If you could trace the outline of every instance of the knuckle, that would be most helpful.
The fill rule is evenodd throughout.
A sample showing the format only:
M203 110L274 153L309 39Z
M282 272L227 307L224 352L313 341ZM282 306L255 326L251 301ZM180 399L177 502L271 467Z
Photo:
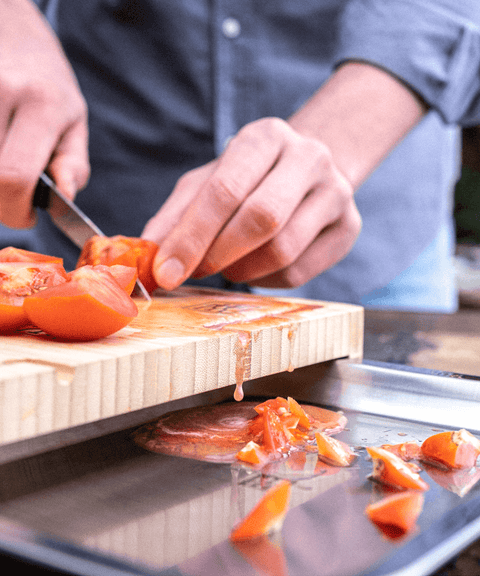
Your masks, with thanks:
M244 217L244 226L247 233L250 238L267 239L273 237L281 227L281 218L272 205L268 206L258 201L254 203L251 203Z
M208 187L208 194L210 201L217 205L228 208L236 208L240 203L244 195L241 184L231 177L228 179L220 174L213 174L209 180Z

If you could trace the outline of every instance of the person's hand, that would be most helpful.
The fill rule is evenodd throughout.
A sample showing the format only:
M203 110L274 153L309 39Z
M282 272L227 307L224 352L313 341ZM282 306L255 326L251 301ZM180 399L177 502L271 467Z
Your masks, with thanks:
M16 0L12 2L0 0L0 222L11 227L26 227L34 224L34 213L32 209L32 195L40 174L46 169L66 196L73 198L77 190L85 185L89 177L87 113L86 105L78 86L73 72L56 38L43 17L30 0Z
M145 227L143 236L160 244L153 269L158 285L170 291L191 276L198 277L220 272L230 280L265 287L297 287L341 260L351 249L361 228L361 219L355 204L353 193L409 131L421 120L427 109L422 100L399 80L385 71L365 63L347 62L339 68L311 99L286 122L276 118L265 118L247 125L233 138L220 158L187 174L181 178L167 202Z
M191 276L204 277L220 271L228 280L266 287L289 287L301 285L345 256L355 241L362 224L353 197L353 188L337 168L327 147L318 140L300 135L285 122L277 118L265 118L245 126L229 143L221 157L214 162L188 173L181 178L165 205L147 224L143 236L157 242L160 246L155 262L155 277L160 286L170 291Z

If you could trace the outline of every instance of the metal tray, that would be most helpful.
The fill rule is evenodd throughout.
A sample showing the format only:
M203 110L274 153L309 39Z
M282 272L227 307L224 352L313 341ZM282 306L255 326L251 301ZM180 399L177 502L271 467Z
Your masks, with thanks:
M312 475L313 461L300 473L283 465L268 478L233 467L151 454L133 445L130 428L0 465L0 554L67 573L86 575L150 574L178 576L252 575L262 573L255 566L251 550L236 549L227 541L232 525L256 503L267 483L286 476L293 480L292 502L276 545L262 551L264 559L272 555L266 573L278 576L429 575L480 536L480 481L475 483L476 475L457 492L444 488L425 472L421 474L430 485L416 531L403 540L389 542L365 517L364 510L380 487L367 478L372 470L364 446L415 440L421 441L436 430L465 428L480 435L480 381L474 377L371 362L335 361L245 383L245 392L251 397L290 395L299 400L346 411L350 425L338 437L356 448L359 456L354 466L332 475ZM188 405L231 399L231 388L190 398ZM161 406L159 413L184 406L188 401ZM147 420L153 417L151 411L135 415L135 420ZM275 571L276 560L283 562L283 572Z

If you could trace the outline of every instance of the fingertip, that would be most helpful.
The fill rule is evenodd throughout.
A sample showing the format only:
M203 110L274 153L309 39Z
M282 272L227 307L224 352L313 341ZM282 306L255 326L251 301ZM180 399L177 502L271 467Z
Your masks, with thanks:
M177 257L170 257L157 263L156 259L154 263L153 271L156 282L162 288L166 290L172 290L179 286L184 281L186 272L185 265Z

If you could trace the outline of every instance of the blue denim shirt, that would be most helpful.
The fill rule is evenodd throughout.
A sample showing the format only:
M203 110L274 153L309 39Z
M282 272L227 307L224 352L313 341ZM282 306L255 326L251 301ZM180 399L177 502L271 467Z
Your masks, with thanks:
M266 115L287 118L304 103L345 59L367 61L388 70L422 96L431 108L424 120L414 129L355 194L364 227L355 246L346 258L296 292L308 297L357 303L374 291L380 291L416 262L446 228L451 227L453 185L459 173L458 125L480 122L480 3L476 0L216 0L49 0L49 9L48 14L73 65L89 105L92 176L87 188L77 196L78 205L108 234L140 235L146 221L158 210L183 172L207 162L220 153L228 139L247 123ZM63 256L70 267L74 265L78 252L43 217L37 229L43 251ZM445 284L445 278L435 266L429 266L425 285ZM432 263L439 255L434 250Z

